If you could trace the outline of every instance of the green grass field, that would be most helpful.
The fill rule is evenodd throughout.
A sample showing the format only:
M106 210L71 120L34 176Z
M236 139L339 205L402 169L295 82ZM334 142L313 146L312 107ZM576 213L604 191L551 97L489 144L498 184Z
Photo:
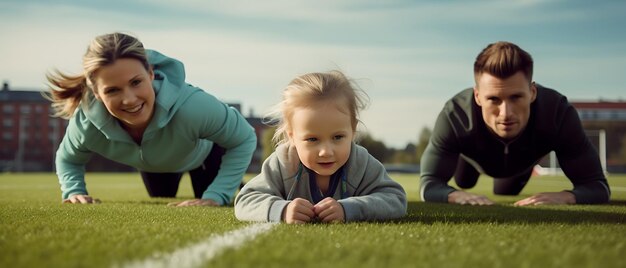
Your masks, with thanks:
M563 177L534 177L519 197L495 196L491 194L492 179L483 177L471 192L484 194L498 202L496 206L476 207L419 202L418 175L391 175L406 188L409 198L409 209L407 217L391 222L292 225L280 224L239 247L226 250L201 266L206 267L482 267L626 267L626 176L610 175L609 182L613 191L611 204L600 205L515 207L510 205L517 200L541 191L558 191L571 188L569 181ZM148 197L138 174L88 174L87 183L91 195L102 200L102 204L92 205L60 204L60 188L54 174L6 174L0 174L0 267L125 267L131 262L162 256L216 236L251 225L235 219L232 207L196 207L178 208L165 206L173 199L152 199ZM185 177L179 191L179 200L192 197L190 181Z

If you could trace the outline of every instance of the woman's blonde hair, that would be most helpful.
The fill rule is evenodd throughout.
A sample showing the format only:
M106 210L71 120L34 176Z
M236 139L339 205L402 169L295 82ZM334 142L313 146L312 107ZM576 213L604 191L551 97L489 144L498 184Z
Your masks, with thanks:
M145 50L142 43L135 37L125 34L117 33L106 34L98 36L92 41L83 57L83 74L77 75L71 75L63 73L58 70L46 74L50 90L48 98L52 100L53 116L69 119L83 100L88 100L89 94L93 94L92 90L96 90L93 83L94 75L101 67L114 63L117 59L126 58L131 58L139 60L148 71L150 69L146 56Z
M334 70L326 73L310 73L299 76L292 80L283 91L283 98L265 118L265 122L276 127L276 130L272 140L276 146L285 143L289 140L287 132L290 128L290 120L296 108L301 107L308 107L320 101L331 100L333 101L344 100L348 107L339 107L346 109L350 116L353 130L355 131L359 122L358 116L360 111L364 109L368 103L368 96L352 81L345 76L342 72Z

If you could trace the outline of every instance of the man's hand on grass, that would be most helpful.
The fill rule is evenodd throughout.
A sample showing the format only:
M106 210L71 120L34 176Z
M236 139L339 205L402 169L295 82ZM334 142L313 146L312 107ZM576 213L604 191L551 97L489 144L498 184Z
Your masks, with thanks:
M448 196L448 203L454 204L469 205L492 205L495 203L485 196L469 193L464 191L456 190L458 191L451 192Z
M551 204L576 204L575 196L570 192L566 191L560 192L548 192L540 193L524 199L518 201L513 205L518 206L538 205Z

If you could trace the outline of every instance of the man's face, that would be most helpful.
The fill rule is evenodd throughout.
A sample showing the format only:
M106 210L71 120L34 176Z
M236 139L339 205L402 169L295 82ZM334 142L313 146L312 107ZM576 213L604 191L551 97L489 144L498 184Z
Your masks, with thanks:
M527 126L530 115L530 109L531 103L535 100L537 92L535 85L530 83L522 71L520 71L504 80L487 73L484 73L478 77L476 86L474 89L474 97L477 104L481 107L483 119L485 123L492 132L504 140L509 140L518 136Z

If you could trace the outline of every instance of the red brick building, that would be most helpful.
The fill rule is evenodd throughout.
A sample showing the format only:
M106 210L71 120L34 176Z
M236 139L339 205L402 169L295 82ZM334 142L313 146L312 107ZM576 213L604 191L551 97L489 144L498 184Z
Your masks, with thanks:
M5 82L0 92L0 136L0 171L20 171L24 170L33 171L44 171L53 170L53 161L57 146L62 138L67 124L66 120L51 117L50 102L44 98L39 91L11 91Z
M38 90L16 90L10 89L8 83L4 83L0 93L0 171L53 171L55 153L63 137L68 121L60 118L51 117L52 112L50 102ZM120 164L93 153L92 159L85 168L89 171L133 171L134 168ZM261 144L257 142L257 147L249 172L259 172L263 155ZM260 118L252 117L246 119L254 127L259 139L267 127L262 123ZM240 104L232 104L236 109L240 110Z
M605 147L607 171L612 172L617 172L622 173L626 172L626 102L622 101L598 101L594 102L580 101L572 101L571 103L577 110L584 128L591 135L595 135L595 132L604 132L604 140L600 138L596 139L590 135L590 140L597 146L600 151ZM597 144L603 141L605 145Z

